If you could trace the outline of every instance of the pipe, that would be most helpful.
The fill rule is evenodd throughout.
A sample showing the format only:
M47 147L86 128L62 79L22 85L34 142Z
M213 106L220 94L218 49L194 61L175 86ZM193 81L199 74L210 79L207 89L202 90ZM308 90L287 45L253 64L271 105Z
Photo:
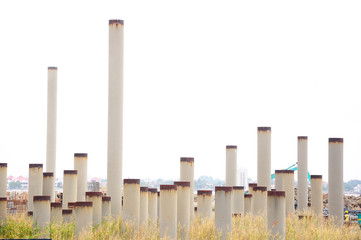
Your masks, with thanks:
M158 199L157 188L148 188L148 214L150 221L155 222L157 221L157 217L158 217L157 213L158 207Z
M227 235L231 236L232 228L232 187L226 186L227 187L221 186L216 186L215 189L215 226L217 230L221 230L222 234L221 239L226 239Z
M252 214L252 194L245 194L244 197L244 216L248 214Z
M258 141L257 148L257 184L260 186L266 186L267 190L271 190L271 127L258 127L258 131L257 140Z
M93 211L92 216L92 220L93 226L96 226L101 223L102 217L102 193L100 192L87 192L85 193L86 197L86 202L92 202L92 207Z
M244 187L242 186L235 186L233 187L232 196L232 214L241 214L241 216L244 216Z
M50 221L53 223L61 223L62 221L62 203L58 202L51 202L50 205Z
M73 220L73 210L71 209L63 209L62 212L63 223L66 223L67 224L72 222Z
M75 153L74 156L74 170L78 170L77 183L77 201L85 201L86 197L85 194L87 190L87 170L88 154L86 153Z
M323 203L322 184L322 175L311 175L311 208L314 214L318 216L323 216Z
M36 196L42 195L43 191L43 164L29 164L29 173L28 192L28 211L32 211L34 210L33 203L33 198L36 194Z
M297 196L298 204L297 208L299 212L304 213L302 212L307 212L308 194L308 137L306 136L299 136L298 139L298 174L297 172L298 178L298 183Z
M140 208L139 219L140 225L142 225L146 226L148 222L148 187L140 187Z
M124 179L124 187L123 208L123 217L124 221L134 224L137 228L139 226L140 204L140 179Z
M236 186L237 184L237 146L231 145L227 145L226 148L226 186Z
M189 194L190 196L190 182L184 181L177 181L173 184L177 186L177 224L180 228L180 238L182 239L186 239L190 238L188 236L190 224L190 211L187 210L190 208Z
M103 196L102 199L102 220L105 221L109 220L109 219L111 215L111 197L105 196Z
M190 182L190 219L191 221L194 217L194 158L192 157L181 157L180 160L180 181L186 181Z
M160 238L165 238L176 239L177 237L177 185L160 185L160 205L159 220Z
M275 173L275 183L276 191L285 191L286 207L286 213L288 214L292 213L291 214L295 213L294 202L294 170L276 170Z
M50 196L33 196L33 209L34 207L33 215L33 219L34 221L40 229L45 228L50 222Z
M211 218L212 216L212 190L198 190L197 193L197 215L201 218Z
M122 164L123 142L123 59L124 37L124 20L109 20L109 73L108 96L108 147L107 154L108 152L107 169L107 195L112 197L111 206L112 216L121 216L121 200L122 178Z
M0 198L6 197L7 185L7 163L0 163Z
M76 202L77 196L77 170L64 170L63 189L63 209L67 209L68 207L68 203L71 202Z
M267 187L259 186L255 187L253 187L253 195L252 193L253 198L252 207L252 211L253 215L255 215L266 216L267 210Z
M46 196L50 196L51 200L51 202L55 202L55 188L54 173L50 172L44 172L43 175L43 191L42 195Z
M272 236L277 238L278 239L285 239L286 235L285 233L286 225L286 203L285 192L283 191L268 191L267 194L267 220L268 224L267 225L268 229L271 233Z
M0 226L4 226L6 225L7 211L7 198L5 197L0 197Z
M93 210L93 203L91 202L76 202L75 209L75 235L78 240L79 235L83 232L90 230L92 226L92 222L93 216L92 218Z

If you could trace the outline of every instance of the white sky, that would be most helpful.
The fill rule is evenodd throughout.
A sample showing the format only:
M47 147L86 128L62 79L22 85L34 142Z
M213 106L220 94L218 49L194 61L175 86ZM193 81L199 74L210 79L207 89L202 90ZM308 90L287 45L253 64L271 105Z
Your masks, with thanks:
M88 175L106 177L107 142L108 32L108 20L112 18L125 20L124 131L123 178L179 178L179 157L184 156L195 156L195 177L206 175L225 179L225 145L230 144L238 145L238 165L247 167L251 178L256 179L256 158L257 126L272 126L272 171L290 166L297 161L297 135L309 135L309 170L311 174L322 174L327 182L328 137L344 137L344 181L360 177L361 115L361 98L359 85L361 57L361 1L209 1L148 1L0 1L0 162L8 162L8 175L28 175L28 163L45 163L46 133L47 66L58 66L58 109L57 174L61 176L64 169L73 169L73 152L85 152L89 154Z

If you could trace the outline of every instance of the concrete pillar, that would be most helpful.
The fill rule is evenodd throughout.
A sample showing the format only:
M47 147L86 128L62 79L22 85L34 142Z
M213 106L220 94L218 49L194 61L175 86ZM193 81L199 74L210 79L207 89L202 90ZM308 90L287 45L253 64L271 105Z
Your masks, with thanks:
M33 219L36 223L39 229L44 228L50 223L50 196L33 196L33 205L34 209L33 214Z
M50 196L51 200L51 202L55 202L55 188L54 173L50 172L44 172L43 175L43 191L42 195L45 196Z
M108 152L107 175L107 195L112 197L111 206L112 216L121 216L121 200L122 178L122 166L123 132L123 57L124 39L123 35L124 31L124 20L109 20L109 73L108 96Z
M57 67L48 67L48 88L47 111L47 131L46 154L46 172L51 172L56 174L56 138L57 116Z
M63 223L71 223L73 220L73 210L71 209L63 209L62 212Z
M173 183L177 186L177 226L179 226L181 231L180 236L181 239L186 239L190 238L188 236L190 224L190 211L187 210L190 208L189 194L190 196L190 182L184 181L177 181Z
M146 226L148 222L148 187L140 187L140 208L139 219L140 225L142 225Z
M237 146L231 145L227 145L226 148L226 186L236 186L237 184Z
M166 237L172 239L177 239L177 185L160 185L160 205L159 220L160 238L164 238Z
M211 218L212 216L212 190L198 190L197 193L197 213L200 218Z
M148 188L148 215L150 220L156 222L157 220L158 214L157 216L158 204L158 199L157 188Z
M328 197L329 217L334 217L339 226L342 226L343 222L344 214L343 210L344 206L343 197L344 197L343 190L343 138L329 138L329 145L328 178Z
M283 191L268 191L267 194L267 220L268 224L267 225L272 237L276 237L278 239L285 239L286 235L286 205L285 192Z
M77 170L64 170L63 187L63 209L67 209L68 207L68 203L71 202L76 202L77 196Z
M252 207L252 211L253 215L255 215L266 216L267 210L267 187L259 186L253 188L253 192L252 197L253 195Z
M0 197L0 226L4 226L6 225L7 209L7 198L5 197Z
M232 196L232 214L241 214L241 216L244 216L244 187L242 186L235 186L233 187Z
M85 201L86 197L85 198L85 194L87 190L87 170L88 154L86 153L75 153L74 156L74 170L77 170L78 174L77 179L77 201Z
M91 229L92 225L92 217L93 211L92 202L76 202L75 211L75 233L76 239L83 232Z
M222 239L226 239L227 235L227 234L231 234L232 230L232 187L226 187L216 186L215 189L215 226L217 230L221 230L222 234L221 240Z
M7 183L7 163L0 163L0 198L6 197Z
M307 211L308 195L308 137L306 136L299 136L298 139L298 174L297 172L298 178L298 185L297 194L298 208L297 206L298 211L303 213L303 212Z
M42 195L43 191L43 164L29 164L29 173L28 192L28 211L32 211L34 210L33 205L33 198L35 195L38 196Z
M93 219L92 220L93 226L96 226L101 223L102 217L102 193L100 192L87 192L85 193L86 197L86 201L88 202L92 202L92 207L93 211L92 215Z
M286 207L286 213L288 214L292 214L295 212L294 205L294 170L276 170L275 173L275 183L276 191L285 191Z
M253 193L253 188L257 186L257 183L249 183L249 190L248 190L250 195L251 194Z
M244 217L247 214L252 214L252 194L245 194L244 197Z
M140 179L124 179L124 187L123 208L123 220L135 224L135 226L139 226L140 206Z
M194 216L194 158L192 157L181 157L180 160L180 181L186 181L190 182L190 219L192 220Z
M62 203L58 202L51 202L50 207L50 221L54 223L61 223L62 221Z
M323 216L323 202L322 183L322 175L311 175L311 208L314 214L319 216Z
M111 197L105 196L103 196L102 199L102 220L105 221L109 219L111 215Z
M157 221L159 225L160 211L160 191L158 191L157 194Z
M258 141L257 148L257 184L260 186L266 186L267 190L271 190L271 127L258 127L258 131L257 140Z

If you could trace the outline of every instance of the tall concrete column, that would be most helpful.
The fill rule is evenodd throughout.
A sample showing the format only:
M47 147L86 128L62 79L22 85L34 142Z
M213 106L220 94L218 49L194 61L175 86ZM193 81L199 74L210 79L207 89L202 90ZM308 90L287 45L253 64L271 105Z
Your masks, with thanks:
M101 223L102 217L102 193L100 192L87 192L85 193L86 197L86 201L88 202L92 202L93 213L92 214L93 219L92 220L93 226L96 226Z
M278 239L285 239L286 235L286 209L285 192L283 191L268 191L267 195L267 223L268 229L271 233L272 237L276 237Z
M111 214L111 197L105 196L103 196L102 199L102 220L106 221L107 220L110 218Z
M124 187L123 208L123 217L124 221L131 223L134 223L137 228L139 225L140 202L140 179L124 179Z
M142 225L146 226L148 222L148 187L140 187L140 208L139 219L140 225Z
M192 220L194 216L194 158L192 157L181 157L180 160L180 181L189 181L190 183L190 219Z
M158 207L158 199L157 188L148 188L148 215L150 220L154 222L158 221L157 220L158 215L157 211Z
M93 211L92 206L92 202L76 202L75 211L75 233L76 239L84 232L90 230L92 226L92 217Z
M217 230L221 230L222 234L221 240L222 239L226 239L227 235L231 233L232 231L232 187L226 186L227 187L216 186L215 189L215 226Z
M48 67L48 88L47 111L47 132L46 155L46 172L53 172L56 176L56 143L57 111L57 67Z
M257 148L257 182L258 186L266 186L267 190L271 190L271 127L258 127L258 131L257 140L258 141Z
M248 190L250 195L251 194L253 193L253 188L256 187L257 187L257 183L249 183L249 190Z
M67 209L68 207L68 203L71 202L76 202L77 196L77 170L64 170L63 187L63 209Z
M311 208L315 215L322 216L323 216L323 203L322 184L322 175L311 175Z
M237 146L231 145L227 145L226 148L226 186L236 186L237 184Z
M73 220L73 210L71 209L63 209L62 212L63 223L67 223L67 224L72 222Z
M0 226L4 226L6 225L7 209L7 198L5 197L0 197Z
M241 214L241 216L244 216L244 187L242 186L235 186L233 187L232 198L232 214Z
M50 196L34 196L33 199L33 204L34 208L33 215L33 219L36 223L39 229L40 228L41 229L46 227L50 222Z
M50 172L44 172L43 175L43 196L50 196L51 200L51 202L55 202L55 188L54 173Z
M197 213L200 218L211 218L212 216L212 190L198 190L197 193Z
M252 205L252 211L253 215L255 215L266 216L267 210L267 187L259 186L253 188L253 192L252 197L253 198Z
M329 138L329 144L328 179L329 177L328 184L329 182L328 189L328 197L329 217L334 217L339 226L342 226L344 214L343 213L344 202L343 201L344 194L343 193L343 138Z
M58 223L61 224L62 220L62 203L58 202L51 202L50 205L50 221L54 223Z
M298 174L297 172L298 178L298 185L297 194L298 206L297 208L299 212L307 212L308 194L308 137L306 136L299 136L298 139Z
M177 185L160 185L160 201L159 224L160 238L164 238L166 237L172 239L177 239Z
M28 192L28 211L32 211L34 210L33 205L33 198L35 195L38 196L42 195L43 191L43 164L29 164L29 173Z
M292 214L295 212L294 205L294 170L276 170L275 173L275 183L276 191L285 191L286 207L286 213L288 214Z
M157 222L159 225L160 211L160 191L158 191L157 194Z
M182 181L177 181L173 184L177 186L177 224L181 229L180 228L181 234L181 239L188 239L189 228L190 224L190 211L188 211L190 203L189 199L190 191L190 182Z
M7 185L7 163L0 163L0 197L6 197Z
M248 214L252 214L252 194L245 194L244 197L244 216Z
M74 156L74 170L78 170L77 185L77 201L85 201L86 197L85 198L85 194L87 190L87 170L88 154L86 153L75 153Z
M112 215L120 217L121 215L121 200L122 178L123 127L123 67L124 29L124 20L109 20L109 73L108 96L108 151L107 174L107 195L112 197L111 206Z

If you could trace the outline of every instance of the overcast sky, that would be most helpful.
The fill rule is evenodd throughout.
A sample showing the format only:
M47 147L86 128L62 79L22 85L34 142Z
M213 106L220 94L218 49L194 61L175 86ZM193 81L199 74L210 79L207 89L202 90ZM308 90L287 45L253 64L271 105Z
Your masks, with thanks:
M289 167L297 161L297 135L309 136L309 174L322 174L327 182L328 156L328 137L344 137L344 180L360 179L361 119L360 69L361 63L361 1L210 1L157 1L0 1L0 102L1 106L0 131L0 162L8 162L8 175L28 176L28 163L45 163L46 147L47 66L58 66L57 176L62 175L63 170L73 169L73 153L85 151L89 155L88 176L106 177L107 148L108 76L108 19L124 19L124 131L123 178L179 178L179 158L183 156L195 156L195 176L208 175L221 179L225 179L225 148L227 144L238 145L238 166L247 167L251 178L256 179L257 165L257 126L272 126L272 171Z

